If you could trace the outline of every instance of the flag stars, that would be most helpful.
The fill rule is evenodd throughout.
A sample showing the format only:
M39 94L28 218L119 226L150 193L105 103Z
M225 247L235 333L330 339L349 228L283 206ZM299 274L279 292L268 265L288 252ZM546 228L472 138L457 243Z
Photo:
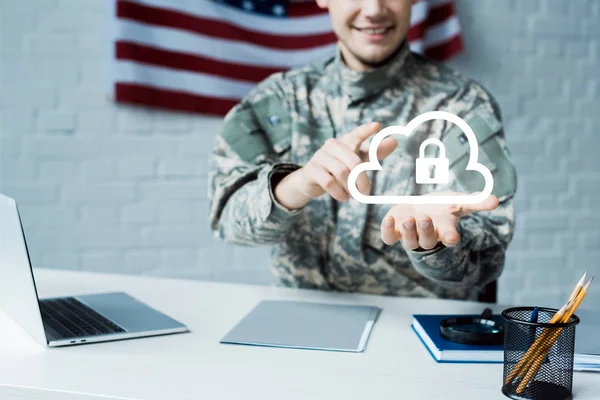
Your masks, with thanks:
M246 0L244 1L243 2L243 8L246 10L250 11L254 9L254 5L252 1L250 0Z
M285 11L285 9L281 4L277 4L272 7L272 11L274 15L280 16L284 15Z

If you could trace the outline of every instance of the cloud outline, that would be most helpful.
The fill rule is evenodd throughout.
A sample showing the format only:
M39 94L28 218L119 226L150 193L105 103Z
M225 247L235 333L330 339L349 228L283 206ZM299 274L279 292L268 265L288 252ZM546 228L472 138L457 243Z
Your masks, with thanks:
M490 195L493 189L493 177L490 170L485 166L477 162L479 150L476 136L470 126L461 118L454 114L443 111L430 111L419 115L413 119L405 126L397 125L385 127L374 136L369 147L369 161L360 164L353 168L348 177L347 183L351 196L356 200L364 204L475 204L483 201ZM388 136L397 134L409 137L414 130L422 123L438 119L451 122L460 128L467 137L469 145L469 160L465 169L480 172L485 179L485 189L476 195L454 196L432 195L414 195L406 196L384 195L364 195L357 190L356 179L360 173L371 170L384 170L377 157L377 150L382 140Z

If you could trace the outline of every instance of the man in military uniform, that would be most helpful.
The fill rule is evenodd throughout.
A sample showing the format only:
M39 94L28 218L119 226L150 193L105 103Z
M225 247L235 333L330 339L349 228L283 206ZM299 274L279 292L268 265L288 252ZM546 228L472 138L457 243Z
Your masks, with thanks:
M329 10L333 28L339 40L335 56L272 76L263 81L226 115L213 151L209 189L211 225L215 235L232 244L272 246L272 270L283 285L297 287L405 296L475 299L480 289L500 276L514 225L513 199L516 188L516 174L506 146L498 105L483 87L449 68L410 51L406 39L413 0L316 0L321 7ZM491 170L494 180L493 196L476 205L371 205L358 202L348 194L347 179L351 168L366 160L369 138L383 127L406 124L421 113L436 110L447 111L464 119L475 132L479 146L479 162ZM470 145L458 127L441 119L422 124L408 137L387 137L377 149L383 170L361 173L356 184L361 193L375 195L434 195L442 191L452 194L469 194L483 190L483 178L477 171L466 171ZM415 183L415 164L421 142L427 138L441 139L449 162L450 183L421 185ZM429 145L427 157L439 156L439 149Z

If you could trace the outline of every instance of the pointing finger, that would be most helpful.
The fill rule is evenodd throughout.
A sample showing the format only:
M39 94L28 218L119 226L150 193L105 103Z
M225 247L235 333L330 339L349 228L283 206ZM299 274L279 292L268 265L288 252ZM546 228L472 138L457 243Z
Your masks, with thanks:
M343 141L356 153L358 152L362 143L379 130L380 124L377 122L372 122L372 123L361 125L356 128L350 133L340 139Z
M380 143L377 150L377 154L378 160L382 160L389 156L396 148L398 144L398 140L392 137L387 137Z

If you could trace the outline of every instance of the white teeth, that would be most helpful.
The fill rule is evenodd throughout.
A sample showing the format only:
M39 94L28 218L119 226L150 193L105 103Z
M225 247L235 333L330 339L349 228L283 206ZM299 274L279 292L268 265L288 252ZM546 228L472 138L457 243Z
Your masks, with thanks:
M386 32L387 28L384 28L380 29L364 29L362 30L370 34L382 34Z

